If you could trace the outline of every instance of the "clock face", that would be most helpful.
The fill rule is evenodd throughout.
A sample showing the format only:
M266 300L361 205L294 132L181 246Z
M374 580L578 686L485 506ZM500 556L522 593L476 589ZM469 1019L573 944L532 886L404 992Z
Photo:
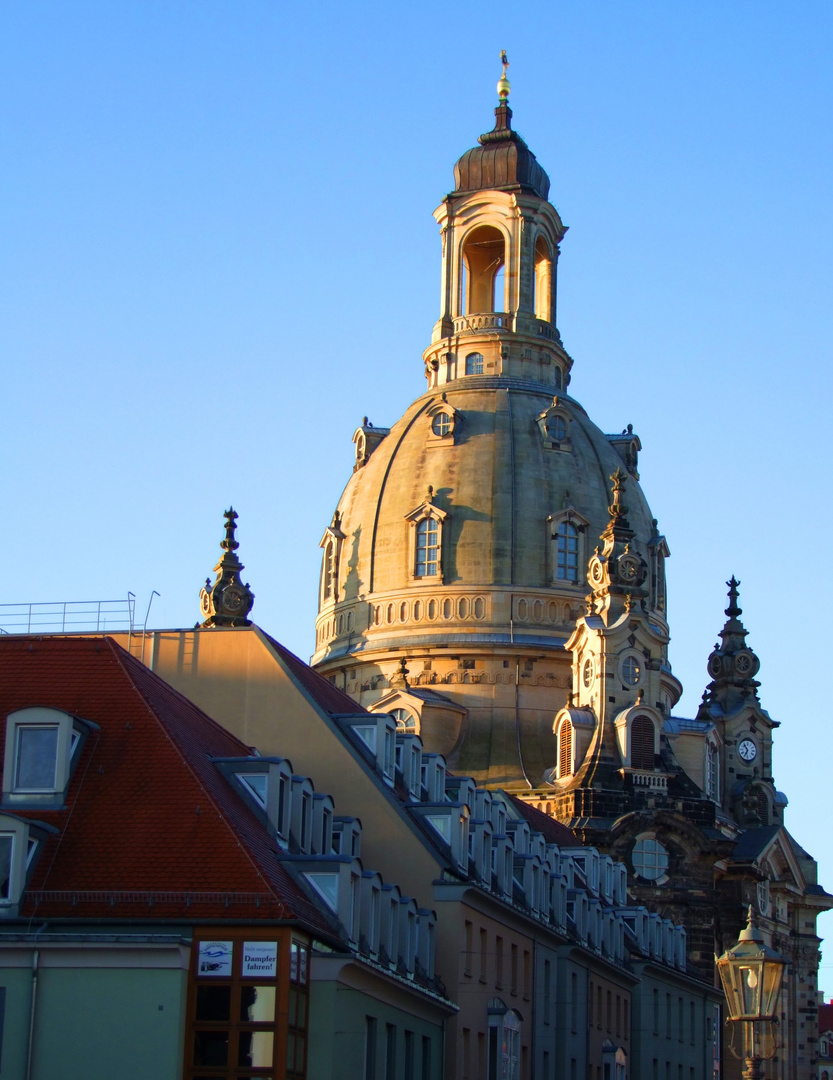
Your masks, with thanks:
M618 567L620 575L623 580L630 581L634 579L637 575L638 565L634 558L626 556L620 558Z
M738 752L741 758L746 762L750 762L754 760L757 754L757 748L754 742L750 738L745 738L739 743Z
M741 652L736 655L734 662L735 668L738 673L743 676L754 674L756 667L754 657L750 654L746 652Z
M226 589L223 594L223 601L224 607L231 611L236 611L242 606L243 598L241 594L237 590L231 589Z

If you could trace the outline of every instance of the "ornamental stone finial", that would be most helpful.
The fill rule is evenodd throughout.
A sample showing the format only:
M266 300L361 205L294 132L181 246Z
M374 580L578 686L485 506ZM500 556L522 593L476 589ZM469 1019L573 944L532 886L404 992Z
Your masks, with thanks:
M729 711L743 703L750 697L757 699L758 682L754 678L760 667L759 659L746 643L747 632L740 618L742 611L739 605L739 580L732 576L727 583L729 602L725 610L726 621L720 633L720 642L716 644L708 660L707 669L711 679L706 692L708 704L718 703L724 711Z
M224 514L226 521L224 538L221 542L222 557L214 568L216 576L214 583L208 578L200 594L201 609L204 617L203 627L228 626L247 626L252 624L248 618L254 602L254 595L248 583L243 584L240 575L244 567L235 553L239 545L235 537L236 523L238 515L231 506Z

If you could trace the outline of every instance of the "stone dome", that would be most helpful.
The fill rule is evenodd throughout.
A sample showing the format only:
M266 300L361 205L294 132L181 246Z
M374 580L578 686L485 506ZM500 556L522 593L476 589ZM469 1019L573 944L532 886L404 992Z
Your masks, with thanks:
M496 129L457 163L457 187L434 213L442 229L442 308L423 359L428 388L389 430L364 421L354 434L355 469L321 542L323 555L314 665L365 707L392 712L402 725L421 734L427 748L447 755L450 766L484 783L530 788L553 766L553 718L567 702L572 684L572 655L564 648L586 607L588 563L609 523L614 473L628 509L633 552L646 566L644 608L657 626L665 630L664 560L667 550L638 484L639 439L630 427L615 435L604 434L567 392L572 364L556 327L556 264L565 226L545 195L550 182L530 151L510 128L508 106L500 105Z

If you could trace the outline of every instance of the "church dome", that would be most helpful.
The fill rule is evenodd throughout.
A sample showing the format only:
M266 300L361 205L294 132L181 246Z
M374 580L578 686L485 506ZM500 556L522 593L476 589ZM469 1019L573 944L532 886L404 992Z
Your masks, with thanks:
M527 380L469 375L420 396L363 461L362 439L380 431L363 425L355 436L361 461L337 506L337 529L342 534L337 609L367 603L366 630L356 633L364 620L356 610L351 633L320 641L316 661L379 647L410 647L437 639L449 644L487 634L491 643L509 647L512 641L559 649L568 638L587 593L586 566L607 524L611 474L629 464L635 478L637 437L632 431L608 437L591 421L578 401ZM646 560L657 535L649 508L634 478L628 489L629 517Z
M546 196L550 182L533 155L508 125L512 114L504 102L497 108L497 128L457 162L455 189L434 213L442 229L442 308L423 359L428 388L390 429L375 427L365 419L354 434L355 469L321 542L323 555L314 665L364 706L389 711L421 733L428 748L446 754L451 766L481 781L507 785L537 782L553 761L552 719L566 703L572 683L571 654L564 648L586 607L588 562L609 522L615 473L627 504L634 556L645 566L645 605L657 627L665 628L664 556L668 553L638 483L639 439L630 427L614 435L603 434L568 391L572 363L556 327L556 264L565 226Z

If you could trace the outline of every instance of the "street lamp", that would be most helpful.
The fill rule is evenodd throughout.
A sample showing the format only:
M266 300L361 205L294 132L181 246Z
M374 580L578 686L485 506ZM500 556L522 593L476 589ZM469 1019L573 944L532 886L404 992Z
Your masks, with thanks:
M739 1056L745 1059L744 1080L764 1080L763 1060L775 1056L775 1041L771 1036L771 1025L777 1023L777 1004L787 961L777 952L765 945L762 933L754 924L752 910L750 905L747 926L740 934L738 944L725 952L716 961L727 1003L730 1021L742 1024L743 1050Z

